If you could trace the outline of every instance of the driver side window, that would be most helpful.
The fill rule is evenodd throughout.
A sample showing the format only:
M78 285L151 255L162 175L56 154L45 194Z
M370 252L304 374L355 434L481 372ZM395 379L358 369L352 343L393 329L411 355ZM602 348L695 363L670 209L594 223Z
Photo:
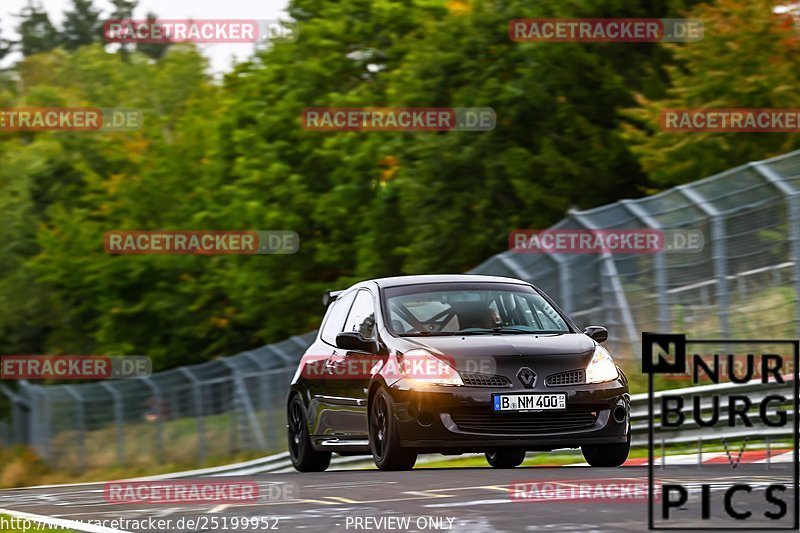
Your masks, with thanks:
M336 336L341 333L349 310L353 301L354 294L352 292L341 298L336 300L332 303L322 327L321 335L321 339L328 344L334 346L336 345Z

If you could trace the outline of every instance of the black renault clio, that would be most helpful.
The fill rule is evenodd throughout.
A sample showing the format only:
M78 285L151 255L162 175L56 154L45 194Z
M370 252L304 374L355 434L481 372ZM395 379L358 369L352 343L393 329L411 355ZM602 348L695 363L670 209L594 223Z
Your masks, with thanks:
M381 470L411 470L419 453L484 453L491 466L504 469L521 465L526 452L580 447L587 462L593 466L621 466L630 449L629 396L626 377L602 345L608 335L603 327L589 327L581 332L547 295L531 284L516 279L470 275L439 275L386 278L361 282L344 291L326 293L324 300L328 308L315 343L307 350L292 381L287 404L289 448L294 467L300 471L325 471L334 452L343 455L371 454Z

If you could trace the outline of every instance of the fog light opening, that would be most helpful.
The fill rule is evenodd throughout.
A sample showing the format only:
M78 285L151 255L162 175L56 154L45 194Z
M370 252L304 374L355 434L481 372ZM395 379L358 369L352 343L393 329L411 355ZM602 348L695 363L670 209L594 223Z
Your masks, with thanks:
M625 421L627 417L627 411L623 406L619 405L613 409L613 418L617 423L621 423Z
M433 415L429 412L421 412L418 417L418 421L420 425L425 426L430 426L433 422Z

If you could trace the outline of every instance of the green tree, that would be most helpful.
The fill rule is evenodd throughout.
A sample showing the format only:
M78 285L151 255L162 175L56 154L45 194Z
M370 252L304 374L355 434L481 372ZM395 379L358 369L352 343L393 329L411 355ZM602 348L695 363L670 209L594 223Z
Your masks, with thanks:
M2 38L2 33L0 30L0 62L9 54L11 53L13 44L12 42L6 39Z
M59 35L57 30L50 20L49 16L40 3L30 0L17 16L20 20L17 30L19 37L19 47L24 56L28 56L54 49L59 45Z
M65 11L63 26L61 30L61 43L68 51L97 41L98 35L101 31L100 16L100 11L94 8L92 0L72 0L72 4L71 9Z
M791 15L775 12L776 3L770 0L741 1L737 0L719 0L715 4L698 6L689 16L703 20L705 27L705 38L700 42L669 45L678 63L668 69L671 85L665 97L652 99L640 94L639 106L627 112L632 122L625 127L626 135L642 165L656 185L661 188L695 180L749 162L800 148L800 134L791 133L674 132L662 130L660 123L661 112L666 109L761 108L800 108L800 74L797 65L800 60L800 37L796 20Z
M112 11L109 17L110 20L114 20L131 19L138 4L138 0L110 0L113 7Z
M684 3L605 0L563 2L404 0L293 0L288 11L301 27L299 41L275 40L216 83L205 74L207 63L194 47L175 43L167 54L124 49L128 62L97 44L28 55L13 70L19 82L0 89L0 107L23 105L125 107L145 110L145 125L135 132L0 132L0 241L15 244L0 260L0 299L10 304L0 311L0 337L16 352L147 353L159 368L203 360L305 332L319 325L321 291L371 276L464 270L505 248L508 231L515 227L547 227L571 206L588 207L644 192L650 184L631 148L625 124L642 120L622 114L642 97L656 102L667 94L667 69L675 52L658 44L512 43L506 34L509 20L522 17L671 17L681 15ZM103 232L115 229L170 229L295 230L301 235L300 252L282 256L107 256L102 249ZM299 120L304 107L492 107L499 121L492 132L320 132L304 130ZM117 18L126 18L134 3L116 2Z
M161 59L167 51L171 45L170 43L136 43L136 49L137 51L157 61ZM151 12L148 12L146 19L152 23L158 19L157 15Z
M111 21L115 21L132 19L134 15L134 12L138 4L138 0L110 0L113 8L107 20ZM131 51L134 47L131 45L126 43L118 44L120 55L126 60L128 59ZM101 39L105 39L105 35L101 35ZM101 25L101 33L104 31Z

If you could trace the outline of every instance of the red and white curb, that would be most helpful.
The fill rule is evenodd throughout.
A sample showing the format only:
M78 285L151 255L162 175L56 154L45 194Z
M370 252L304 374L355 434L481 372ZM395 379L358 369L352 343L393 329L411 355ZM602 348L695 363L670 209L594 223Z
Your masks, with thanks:
M728 464L733 463L744 464L791 463L794 459L794 452L790 450L756 450L744 451L739 458L739 449L733 449L728 452L712 452L699 454L667 455L666 460L666 466L709 464ZM637 466L646 466L649 458L629 458L622 467ZM663 462L662 457L655 457L653 466L662 466ZM587 462L571 464L565 466L588 466Z

